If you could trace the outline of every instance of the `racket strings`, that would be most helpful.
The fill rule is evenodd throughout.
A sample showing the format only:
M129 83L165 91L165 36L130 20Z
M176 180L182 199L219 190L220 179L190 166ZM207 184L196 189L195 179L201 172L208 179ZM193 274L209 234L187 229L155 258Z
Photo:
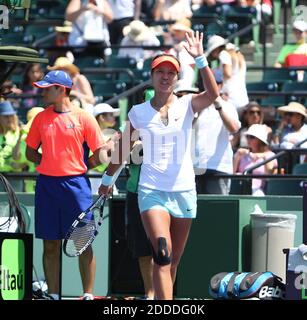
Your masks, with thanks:
M96 232L96 223L94 219L88 219L86 215L74 229L73 229L67 242L66 249L67 252L73 255L77 253L82 250L82 249L90 240L90 239L94 237Z
M65 254L71 257L73 257L81 255L93 241L98 233L98 228L101 226L103 218L103 209L106 198L100 197L92 207L88 209L83 213L80 214L78 218L74 221L66 235L64 240L64 244L63 249Z

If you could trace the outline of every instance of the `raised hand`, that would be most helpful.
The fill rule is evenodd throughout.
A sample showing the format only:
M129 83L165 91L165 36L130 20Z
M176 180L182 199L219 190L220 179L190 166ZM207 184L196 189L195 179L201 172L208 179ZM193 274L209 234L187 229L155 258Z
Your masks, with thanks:
M198 32L200 31L195 31L197 32L186 33L186 38L187 42L183 43L184 48L185 48L190 55L194 58L198 57L196 56L200 56L204 53L203 46L203 33Z

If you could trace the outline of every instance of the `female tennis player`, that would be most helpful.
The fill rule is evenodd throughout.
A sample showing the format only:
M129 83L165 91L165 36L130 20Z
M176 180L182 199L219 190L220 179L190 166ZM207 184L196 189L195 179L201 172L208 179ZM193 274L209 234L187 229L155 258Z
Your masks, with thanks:
M147 235L151 243L154 262L153 279L155 298L160 300L165 299L169 300L173 298L173 284L175 280L177 267L185 247L192 221L196 216L196 201L195 180L191 156L191 149L192 123L195 113L200 111L212 104L219 94L217 85L207 62L203 49L203 33L196 32L190 35L186 33L186 40L185 49L195 60L196 65L200 71L206 91L196 94L189 94L179 99L173 92L177 82L180 69L180 63L174 56L166 54L159 55L153 59L151 66L152 81L155 92L154 97L149 101L133 106L128 115L131 125L127 127L119 144L121 160L126 159L130 150L126 143L129 134L132 147L135 129L139 132L143 145L143 160L139 183L138 198L142 221ZM111 162L102 178L99 194L107 195L110 191L112 176L120 164L116 163L114 158Z

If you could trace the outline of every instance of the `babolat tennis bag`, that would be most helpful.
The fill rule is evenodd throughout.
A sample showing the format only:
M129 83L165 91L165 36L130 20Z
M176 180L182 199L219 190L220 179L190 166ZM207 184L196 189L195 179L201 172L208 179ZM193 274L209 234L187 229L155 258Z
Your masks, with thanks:
M261 300L275 300L284 299L285 291L285 285L280 278L271 272L223 272L217 274L210 279L209 292L212 297L216 299L240 299L257 298Z

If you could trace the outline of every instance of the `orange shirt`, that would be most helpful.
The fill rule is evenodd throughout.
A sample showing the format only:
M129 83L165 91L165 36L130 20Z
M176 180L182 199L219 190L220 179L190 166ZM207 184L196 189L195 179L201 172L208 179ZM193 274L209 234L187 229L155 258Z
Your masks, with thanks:
M37 150L41 145L42 151L42 158L41 162L37 167L37 171L42 174L52 176L62 176L79 175L84 173L88 170L84 161L84 154L83 143L86 142L92 152L102 147L104 143L99 126L94 117L89 114L85 111L79 108L74 108L71 112L59 113L54 111L53 106L49 106L47 109L37 115L33 122L26 140L27 145L32 148Z

